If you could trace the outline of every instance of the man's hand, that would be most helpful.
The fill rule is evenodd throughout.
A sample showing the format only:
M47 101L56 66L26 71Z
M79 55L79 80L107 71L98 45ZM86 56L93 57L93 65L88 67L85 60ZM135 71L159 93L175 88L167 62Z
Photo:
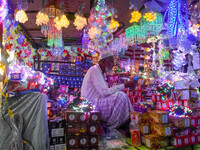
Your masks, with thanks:
M137 84L137 81L129 81L125 83L124 82L125 88L129 88L127 87L131 88L135 88Z

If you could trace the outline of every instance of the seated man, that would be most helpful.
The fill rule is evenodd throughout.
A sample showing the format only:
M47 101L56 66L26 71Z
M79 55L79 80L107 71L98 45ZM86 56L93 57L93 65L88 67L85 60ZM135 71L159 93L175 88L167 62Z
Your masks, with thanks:
M114 59L111 53L107 52L101 54L99 63L98 64L91 67L86 74L84 78L81 90L81 97L85 98L94 105L96 106L97 110L99 110L101 114L101 120L107 123L107 127L111 130L112 129L117 128L124 124L128 121L130 117L130 113L133 109L129 99L127 95L123 92L121 91L128 87L134 88L137 83L136 81L130 81L123 84L119 85L109 88L105 80L104 74L112 72L112 69L114 65Z

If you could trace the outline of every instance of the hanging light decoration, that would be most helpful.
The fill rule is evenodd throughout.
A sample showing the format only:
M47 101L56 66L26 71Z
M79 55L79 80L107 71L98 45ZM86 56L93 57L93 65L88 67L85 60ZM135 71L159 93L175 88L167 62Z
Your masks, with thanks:
M62 37L62 27L68 28L70 22L69 21L66 16L63 12L64 8L64 4L62 2L60 8L58 4L56 3L59 2L55 0L55 1L47 3L45 7L43 2L42 5L44 10L39 12L38 13L36 17L36 24L38 25L42 25L41 30L45 37L49 38L48 39L47 45L51 47L52 53L56 52L55 54L59 54L60 53L56 51L59 49L59 50L63 50L60 48L63 46Z
M109 30L110 28L111 32L115 32L119 26L119 23L112 18L111 20Z
M82 15L75 14L75 18L74 25L75 25L77 30L81 30L87 25L87 21L85 17L81 16Z
M143 17L147 20L145 21L151 22L155 20L156 18L157 13L148 12L146 13L145 13Z
M18 10L15 16L15 20L20 22L21 23L26 23L24 22L28 21L28 19L27 15L23 9L19 10Z
M48 15L40 11L39 11L36 17L36 22L37 26L39 26L43 24L47 24L49 22L49 18Z
M97 36L101 34L101 30L99 30L95 27L92 27L90 28L88 33L90 38L93 39Z
M77 30L81 30L87 25L87 21L85 17L83 15L82 11L84 7L84 4L81 4L80 7L79 11L75 14L75 16L74 25L75 25Z
M130 23L139 22L140 18L141 20L142 14L138 11L133 11L131 14L132 17L130 21L129 20Z

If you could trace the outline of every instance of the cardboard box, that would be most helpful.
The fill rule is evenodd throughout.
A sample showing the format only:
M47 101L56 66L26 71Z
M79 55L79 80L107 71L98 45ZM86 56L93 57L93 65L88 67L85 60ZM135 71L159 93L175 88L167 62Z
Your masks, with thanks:
M155 134L166 137L167 136L171 136L173 132L172 129L172 125L170 124L159 124L153 123L152 125L151 123L152 132Z
M71 111L66 111L65 114L65 119L67 123L76 123L77 121L77 112Z
M98 136L89 136L89 143L90 147L98 147Z
M99 125L97 124L88 124L88 134L91 135L98 135L99 131Z
M151 131L151 126L149 122L145 122L147 123L141 123L139 126L141 134L149 134Z
M153 149L157 149L161 148L166 147L169 145L169 139L165 137L162 137L158 135L152 134L147 135L143 136L145 137L145 144L148 148Z
M130 113L131 119L132 120L134 120L135 122L135 120L139 123L145 122L149 122L149 114L147 113L136 112L132 112Z
M66 135L80 135L81 127L80 129L80 124L67 124L66 127Z
M141 146L140 134L140 130L138 129L130 129L131 137L131 142L132 146L137 147Z
M67 136L66 141L67 148L78 148L78 136Z
M89 147L89 140L88 136L79 136L78 141L79 139L78 143L79 147Z
M174 127L181 128L186 128L190 127L190 118L188 117L181 117L171 116L169 117L170 119L171 124L172 123Z
M150 119L152 122L164 124L169 123L169 119L168 112L164 111L156 110L154 110L149 113Z
M92 123L99 123L100 121L100 112L96 111L91 111L90 113L90 117L89 122Z
M180 90L176 91L182 96L180 96L180 100L198 100L198 95L196 90L190 89L186 89L184 90Z

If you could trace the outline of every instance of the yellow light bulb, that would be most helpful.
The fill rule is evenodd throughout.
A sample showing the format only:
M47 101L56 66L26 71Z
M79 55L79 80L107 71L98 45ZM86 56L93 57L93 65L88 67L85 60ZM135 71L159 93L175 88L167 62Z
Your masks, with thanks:
M128 22L132 23L135 22L139 22L139 21L142 16L140 12L138 11L133 11L131 14L132 17L130 21Z

